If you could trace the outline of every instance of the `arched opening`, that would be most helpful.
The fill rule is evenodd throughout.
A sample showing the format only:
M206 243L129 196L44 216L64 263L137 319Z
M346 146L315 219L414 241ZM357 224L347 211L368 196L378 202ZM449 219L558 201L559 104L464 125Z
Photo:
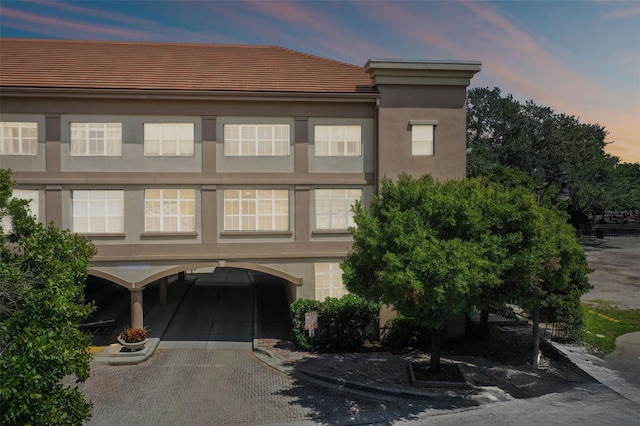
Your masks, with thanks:
M290 330L289 315L288 282L279 277L265 273L243 268L225 266L213 268L199 268L188 275L191 283L188 289L184 292L161 337L161 347L240 348L252 348L255 339L288 339Z

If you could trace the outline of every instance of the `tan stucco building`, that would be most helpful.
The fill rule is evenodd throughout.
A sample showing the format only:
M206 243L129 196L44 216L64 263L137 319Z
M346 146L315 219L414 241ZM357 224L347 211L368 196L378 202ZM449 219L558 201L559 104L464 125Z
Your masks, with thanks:
M344 292L338 265L351 246L349 205L359 198L366 204L376 192L380 178L406 172L416 175L430 173L440 180L465 176L465 96L471 77L481 69L480 62L447 62L370 59L362 68L274 46L218 45L4 39L0 43L0 109L1 117L0 168L12 168L18 196L34 199L31 206L38 218L89 236L98 248L90 273L128 288L131 292L133 326L142 326L143 287L179 272L222 266L243 268L269 273L288 281L290 299L338 296Z

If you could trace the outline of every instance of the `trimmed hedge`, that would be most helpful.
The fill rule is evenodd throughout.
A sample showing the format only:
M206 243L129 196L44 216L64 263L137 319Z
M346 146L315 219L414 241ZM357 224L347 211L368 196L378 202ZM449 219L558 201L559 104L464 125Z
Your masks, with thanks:
M293 333L296 345L303 350L311 350L311 342L308 330L304 330L305 320L305 314L309 312L318 312L318 328L315 332L314 344L316 350L325 352L336 351L351 351L360 349L365 341L372 338L371 334L366 329L373 324L376 328L379 320L380 305L363 299L354 295L348 294L340 298L327 298L323 301L304 299L299 299L293 302L290 307L292 319Z

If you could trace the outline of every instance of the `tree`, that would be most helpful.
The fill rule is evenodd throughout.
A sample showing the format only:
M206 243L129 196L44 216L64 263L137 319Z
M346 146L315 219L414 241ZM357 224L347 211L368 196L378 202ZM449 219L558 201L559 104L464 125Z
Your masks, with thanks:
M531 177L537 186L542 186L549 174L553 175L563 171L568 173L572 194L572 209L588 214L611 205L614 200L625 195L617 192L613 182L613 172L620 159L605 153L607 130L598 124L581 123L578 118L557 112L548 107L540 106L531 101L522 104L509 95L503 96L499 88L477 88L468 91L467 122L467 145L468 149L467 176L472 177L487 175L493 167L498 165L523 171Z
M344 283L349 291L369 299L391 305L403 316L413 318L418 325L431 331L431 372L438 372L440 365L440 335L451 315L487 308L490 304L503 303L512 298L521 298L527 311L537 314L539 306L554 295L580 296L588 286L586 260L571 228L562 221L561 213L538 205L534 194L526 187L507 185L510 181L526 181L522 174L504 169L493 174L500 184L481 178L458 181L435 182L429 175L416 179L402 174L396 183L383 178L379 195L373 198L366 210L359 202L354 208L354 221L358 227L351 229L354 240L352 249L342 263Z
M583 248L579 243L572 227L566 223L566 214L555 209L541 207L536 210L536 237L530 253L532 273L529 281L523 282L519 292L519 304L526 311L530 313L533 319L533 342L532 365L536 368L538 364L540 308L542 306L562 308L569 309L573 306L572 315L581 317L579 302L581 296L591 288L587 275L591 272L588 266Z
M518 265L511 253L523 242L520 223L529 221L530 210L521 206L527 204L535 207L534 199L523 190L505 191L503 187L479 179L436 183L429 175L416 179L402 174L395 185L390 179L383 179L379 196L373 198L366 211L359 202L355 207L354 220L358 227L351 229L355 243L342 265L346 287L351 292L364 297L391 305L404 316L412 318L431 333L431 372L438 372L440 367L440 338L450 315L470 312L475 307L488 305L496 294L505 295L509 291L502 288L505 271L509 270L515 281Z
M0 423L44 425L57 424L80 424L90 417L91 406L77 388L62 385L61 378L74 375L80 383L88 378L90 369L90 337L79 331L79 324L92 312L93 306L84 303L84 283L95 248L88 239L52 226L45 227L27 214L24 201L11 200L10 170L0 169L0 216L11 215L13 230L6 239L0 234L0 307L0 372Z

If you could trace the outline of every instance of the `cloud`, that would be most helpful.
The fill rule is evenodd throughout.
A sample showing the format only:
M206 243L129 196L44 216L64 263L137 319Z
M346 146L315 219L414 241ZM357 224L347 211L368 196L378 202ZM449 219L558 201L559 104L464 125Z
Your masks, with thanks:
M309 39L305 42L300 41L303 37L289 36L291 41L308 46L305 50L318 52L318 54L325 49L348 62L362 66L374 51L379 55L388 56L392 55L394 51L381 48L379 44L373 42L354 31L348 30L350 26L340 22L339 13L329 13L316 7L318 5L311 2L250 2L242 4L247 12L262 15L271 26L275 20L277 28L286 28L289 34L298 32L303 33L305 38ZM343 8L350 5L337 4L332 6Z
M67 19L62 19L50 17L46 17L5 7L0 8L0 15L3 19L3 26L55 37L78 37L85 38L89 35L93 37L105 37L123 39L144 39L149 37L148 33L137 30L131 30L93 24L80 23Z
M616 9L609 12L603 15L603 19L628 19L640 16L640 5L634 5L634 6L622 9Z
M71 4L56 2L40 2L41 6L69 14L90 16L90 20L83 18L60 18L49 16L45 16L43 12L35 13L22 11L17 9L4 7L0 8L0 13L3 27L17 29L44 36L71 39L102 39L136 41L149 41L218 42L227 42L226 38L210 32L189 31L178 27L163 25L147 19L96 9L83 7Z

